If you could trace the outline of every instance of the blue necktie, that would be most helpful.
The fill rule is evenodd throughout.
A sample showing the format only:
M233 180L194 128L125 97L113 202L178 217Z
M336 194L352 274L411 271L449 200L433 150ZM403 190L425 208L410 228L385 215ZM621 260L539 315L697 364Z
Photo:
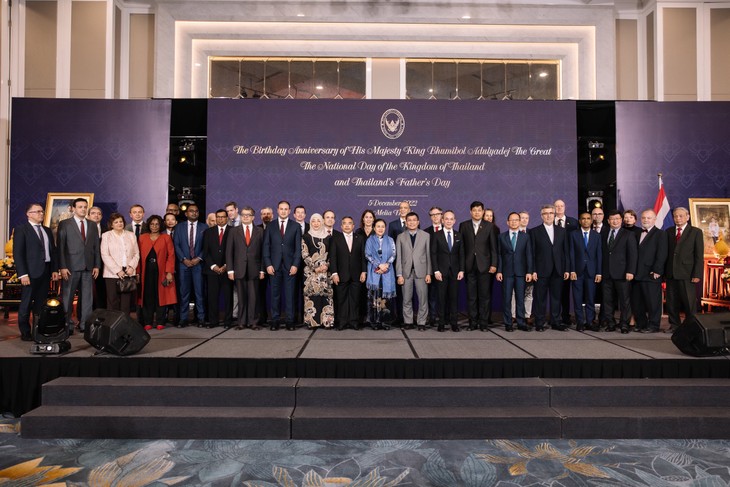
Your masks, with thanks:
M583 232L584 234L584 241L586 249L587 249L588 245L588 232Z
M516 232L512 232L511 241L512 250L514 251L516 247Z
M452 247L452 241L451 232L447 232L447 241L449 250L451 251Z

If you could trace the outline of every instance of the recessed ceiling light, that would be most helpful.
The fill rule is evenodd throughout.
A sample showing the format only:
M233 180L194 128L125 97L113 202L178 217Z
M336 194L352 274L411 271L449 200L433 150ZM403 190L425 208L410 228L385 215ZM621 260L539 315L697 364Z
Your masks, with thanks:
M434 90L431 88L427 91L430 93L433 93Z
M539 77L544 78L548 76L548 73L544 71L539 73Z
M317 85L316 88L318 90L323 90L323 86L321 85Z
M303 13L299 13L295 16L300 17L305 17L305 14Z
M203 65L200 63L195 63L195 67L200 67Z
M461 18L465 20L471 19L471 15L467 14L466 14L461 17Z

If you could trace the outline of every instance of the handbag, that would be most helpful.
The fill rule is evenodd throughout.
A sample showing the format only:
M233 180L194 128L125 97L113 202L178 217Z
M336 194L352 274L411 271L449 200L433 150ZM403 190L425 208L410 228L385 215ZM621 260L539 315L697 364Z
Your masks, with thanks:
M135 276L127 276L116 281L117 292L121 294L135 292L137 289L137 284Z

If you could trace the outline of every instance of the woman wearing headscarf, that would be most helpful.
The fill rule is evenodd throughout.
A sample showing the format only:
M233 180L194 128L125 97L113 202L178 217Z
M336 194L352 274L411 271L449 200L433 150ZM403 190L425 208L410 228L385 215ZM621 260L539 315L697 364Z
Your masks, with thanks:
M303 287L304 303L304 322L310 330L320 327L332 328L334 324L333 289L329 272L328 252L330 243L330 237L325 229L322 216L316 213L310 217L310 230L302 235L302 257L304 264L304 283Z
M374 223L374 231L366 242L365 252L368 263L366 286L368 290L368 321L373 329L389 329L394 315L390 309L392 298L396 297L396 287L395 272L392 265L396 256L396 248L394 240L386 234L386 225L384 220L378 218Z

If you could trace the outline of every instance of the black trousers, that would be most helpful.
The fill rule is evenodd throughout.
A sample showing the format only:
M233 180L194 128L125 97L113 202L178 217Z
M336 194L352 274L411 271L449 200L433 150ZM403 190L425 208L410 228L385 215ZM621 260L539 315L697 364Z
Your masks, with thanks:
M358 281L349 281L345 282L341 281L334 287L335 291L335 309L337 326L341 328L348 326L356 329L359 325L361 289L364 286Z
M624 279L612 279L604 277L602 284L603 302L601 312L601 321L615 326L614 312L617 307L620 311L620 317L618 325L622 327L628 327L631 319L631 282Z
M35 320L39 317L45 303L48 295L51 272L50 268L50 264L46 264L43 274L39 278L30 279L30 285L22 287L21 294L21 301L18 313L18 327L22 335L27 335L31 334L30 317L31 310Z
M214 325L218 323L220 319L220 309L219 302L222 295L224 306L224 323L231 323L232 319L232 301L233 283L228 277L226 272L219 274L206 274L207 286L208 293L207 298L207 302L208 322Z
M489 314L491 307L491 277L489 272L480 272L475 268L466 272L467 290L467 297L470 329L478 326L481 328L486 328L488 324Z

